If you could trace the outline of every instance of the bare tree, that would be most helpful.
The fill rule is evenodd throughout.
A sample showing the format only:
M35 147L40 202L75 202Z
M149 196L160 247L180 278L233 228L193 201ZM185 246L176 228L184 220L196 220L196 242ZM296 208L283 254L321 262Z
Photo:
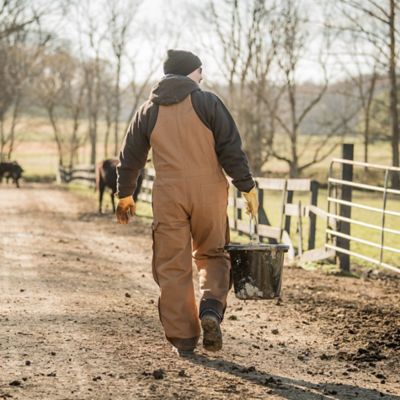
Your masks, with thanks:
M125 127L125 131L127 130L134 115L134 114L140 105L144 100L147 93L153 77L156 71L160 65L159 59L153 55L153 58L148 61L148 66L144 75L141 80L138 79L137 74L137 55L135 54L132 56L128 57L129 61L132 79L129 85L130 92L133 97L133 103L131 106L131 111L127 120Z
M52 129L58 152L59 165L64 165L64 152L63 145L64 141L62 135L58 122L58 118L56 112L57 108L61 103L64 97L66 89L65 85L70 79L70 60L69 54L61 50L54 54L43 54L42 58L43 70L41 75L36 83L37 87L37 93L39 101L47 112Z
M238 1L231 1L227 0L222 3L211 1L203 16L211 25L213 34L218 40L213 50L215 56L222 60L218 64L222 74L226 79L228 91L226 99L238 122L254 173L260 176L263 165L269 156L274 134L274 121L271 125L270 111L262 101L270 87L270 68L276 52L276 41L272 34L274 23L272 15L276 7L275 1L252 0L245 5Z
M82 146L85 141L85 135L81 132L79 132L80 122L85 109L84 97L87 89L85 75L86 68L65 49L57 49L51 52L44 52L42 56L42 72L36 83L36 92L40 102L48 114L49 120L53 130L54 139L57 147L59 160L59 165L72 167L76 158L78 149Z
M106 126L104 137L104 158L109 158L109 142L111 130L113 122L113 115L114 95L114 91L115 85L113 80L114 76L113 76L112 72L107 69L101 87L101 97L103 100L103 110Z
M26 33L20 31L15 35L10 35L2 41L7 43L3 55L3 62L5 63L3 71L5 80L4 84L8 86L8 90L2 93L4 97L8 98L2 108L0 119L1 128L0 141L0 154L3 154L6 146L8 146L7 154L7 158L11 159L14 148L16 128L18 120L22 98L27 81L31 76L30 72L31 60L35 58L32 50L27 48L21 36L26 36ZM10 108L9 128L7 134L5 127L5 119L7 116L7 108Z
M354 69L350 70L347 63L339 61L342 69L346 72L348 79L343 95L348 97L360 104L361 114L360 128L363 139L364 153L364 162L369 162L369 147L371 136L371 123L373 115L373 103L376 90L376 85L379 78L378 68L376 60L372 60L372 65L369 73L365 72L365 68L367 61L364 54L357 49L358 42L357 37L353 37L351 54L353 59L353 65Z
M399 20L399 13L400 4L399 0L385 0L385 2L373 0L340 0L338 4L341 13L347 19L348 23L343 25L341 29L355 32L372 46L375 50L375 57L378 65L386 71L389 81L389 90L390 106L389 110L391 118L391 134L392 166L399 166L400 158L399 150L400 138L399 113L399 103L397 89L397 80L398 54L397 45L399 38L399 32L398 28ZM392 173L392 187L400 188L400 175Z
M79 33L79 47L80 61L84 71L85 91L85 95L84 100L87 113L87 132L90 144L90 163L94 165L97 160L97 152L99 117L103 100L102 93L103 78L102 74L104 69L105 60L105 46L107 30L104 15L99 11L98 6L94 6L94 3L89 0L85 0L77 3L75 8L71 10L73 19Z
M140 0L134 0L124 1L120 0L112 0L107 2L109 11L109 17L107 25L110 34L109 39L116 63L115 70L114 119L114 154L117 155L119 150L119 124L121 105L121 71L123 58L126 54L126 49L128 41L130 38L132 26L135 21L135 17L140 5Z
M0 0L0 40L14 34L25 30L34 23L38 22L44 13L44 10L37 10L25 0ZM28 8L30 12L27 12Z
M282 87L284 88L285 102L281 102L278 112L275 112L274 116L279 126L289 141L289 151L285 154L274 149L273 154L276 158L288 164L290 177L298 177L305 169L327 157L335 149L331 146L327 152L320 151L334 134L325 137L317 148L311 161L301 164L299 155L300 149L299 138L302 124L306 117L318 104L326 93L328 86L328 81L326 67L323 58L323 48L319 56L319 64L324 76L324 82L316 91L315 95L305 104L300 105L300 96L298 90L298 69L300 63L307 53L311 40L307 25L309 21L306 13L301 11L299 3L295 0L287 0L281 10L280 16L281 22L281 30L276 33L280 38L276 59L282 78Z
M7 158L11 159L16 139L16 129L22 101L27 86L34 77L35 66L40 50L49 41L49 35L42 33L40 23L45 12L22 0L0 1L0 159L5 156L5 152L7 147Z
M259 0L244 3L226 0L223 4L211 1L204 14L212 25L214 34L218 39L214 55L220 54L220 66L222 74L226 79L228 90L228 102L234 112L239 124L254 173L261 174L265 163L271 155L288 164L290 177L297 177L306 169L328 157L335 149L340 142L333 139L341 134L344 128L354 116L353 112L338 120L338 126L330 124L331 130L318 138L309 135L303 144L302 136L304 123L318 107L328 90L328 76L326 64L326 56L330 42L328 35L320 31L316 34L326 40L320 45L320 50L315 62L322 72L323 80L322 85L311 85L311 95L305 96L303 90L307 85L301 86L299 75L301 64L310 54L313 37L310 31L311 25L307 12L299 1L288 0L284 2ZM289 146L282 146L284 137ZM313 141L313 149L307 145ZM275 140L278 135L281 140Z
M86 139L86 135L79 134L79 130L85 109L84 98L86 91L85 73L82 67L78 62L74 66L74 75L72 80L66 82L66 90L64 102L66 111L71 120L71 131L68 143L68 167L72 169L77 159L78 150L84 145Z

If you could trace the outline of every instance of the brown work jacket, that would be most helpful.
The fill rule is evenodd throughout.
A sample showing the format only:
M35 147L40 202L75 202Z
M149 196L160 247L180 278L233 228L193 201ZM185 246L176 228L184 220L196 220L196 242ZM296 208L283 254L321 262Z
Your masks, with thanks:
M249 192L255 184L250 171L247 156L243 151L241 139L235 123L229 112L220 99L213 93L201 90L197 83L188 77L176 75L167 75L153 88L149 98L134 115L124 139L119 157L117 186L118 198L128 197L135 191L136 183L140 170L144 167L151 144L151 137L153 130L156 125L160 106L166 107L179 103L190 97L191 104L198 117L205 127L212 132L215 144L214 149L219 163L227 175L232 178L232 182L241 192ZM190 125L183 128L187 136L191 134ZM204 157L204 168L207 168L207 158ZM175 112L175 107L170 107L170 113ZM164 135L168 136L168 127L166 127Z

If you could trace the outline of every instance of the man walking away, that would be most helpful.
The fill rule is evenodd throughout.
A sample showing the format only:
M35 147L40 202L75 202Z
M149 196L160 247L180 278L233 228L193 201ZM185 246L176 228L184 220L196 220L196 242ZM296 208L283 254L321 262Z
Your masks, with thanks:
M164 65L164 76L152 90L149 98L136 113L125 136L119 158L118 173L118 194L117 221L122 224L128 223L130 215L134 215L136 206L132 198L137 177L146 160L148 152L152 146L156 176L153 188L153 276L160 288L159 313L166 337L180 355L192 354L203 328L203 345L206 350L215 351L222 349L222 335L220 326L226 307L226 300L230 285L230 261L223 247L229 240L229 225L227 219L228 183L222 169L233 179L232 183L243 193L249 213L256 214L258 207L255 184L250 171L247 158L241 147L241 140L236 126L230 114L220 99L215 95L200 89L199 84L202 79L202 65L200 59L191 52L179 50L169 50ZM198 313L192 278L192 256L198 269L201 298Z

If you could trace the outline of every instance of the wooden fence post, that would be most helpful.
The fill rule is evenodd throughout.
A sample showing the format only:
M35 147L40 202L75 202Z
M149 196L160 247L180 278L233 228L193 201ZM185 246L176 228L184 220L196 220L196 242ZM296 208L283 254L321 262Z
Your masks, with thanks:
M341 253L338 254L341 271L346 273L350 272L350 255ZM342 164L342 173L341 180L353 182L353 165ZM353 160L354 158L354 144L343 144L342 151L342 159ZM352 187L347 185L342 185L341 190L341 200L348 202L352 202ZM342 204L341 203L339 213L343 217L351 219L351 206ZM338 236L337 241L338 247L346 250L350 250L350 240ZM339 232L350 236L350 222L340 221L339 228Z
M284 230L286 230L290 237L291 220L291 217L285 215L285 221ZM287 193L285 203L293 203L294 193L293 191L287 191ZM283 211L285 214L285 209Z
M310 213L309 218L310 223L309 230L308 246L308 250L314 249L315 248L316 226L317 217L315 213ZM316 206L318 205L318 198L319 184L317 181L313 180L311 183L310 187L311 191L311 205Z

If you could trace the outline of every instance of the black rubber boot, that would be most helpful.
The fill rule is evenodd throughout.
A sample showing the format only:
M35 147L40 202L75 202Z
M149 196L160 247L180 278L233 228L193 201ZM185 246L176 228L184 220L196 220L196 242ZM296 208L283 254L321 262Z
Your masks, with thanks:
M207 312L202 315L201 321L201 325L203 330L203 346L205 350L214 352L221 350L222 346L222 333L220 327L220 319L215 313Z
M194 357L195 353L194 354L194 349L190 350L185 350L177 348L173 346L172 349L175 354L182 358L189 358Z
M167 338L172 345L172 349L175 353L181 357L190 357L194 355L194 350L198 341L199 337L194 337L192 338L187 339L173 338Z

